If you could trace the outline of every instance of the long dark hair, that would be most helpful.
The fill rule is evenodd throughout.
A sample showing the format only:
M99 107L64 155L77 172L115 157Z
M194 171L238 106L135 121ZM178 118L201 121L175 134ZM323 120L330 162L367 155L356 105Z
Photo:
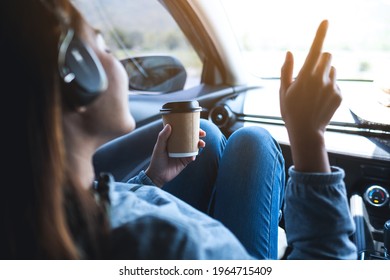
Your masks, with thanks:
M7 179L1 183L0 242L0 258L5 259L64 259L87 258L105 258L105 244L107 228L104 216L92 196L67 170L66 149L64 145L62 115L64 109L57 66L58 46L64 22L71 25L77 30L81 16L68 0L7 0L2 2L0 16L0 49L2 73L0 80L2 102L12 109L12 114L2 120L4 129L8 136L6 146L10 153L6 157L7 166L2 176Z

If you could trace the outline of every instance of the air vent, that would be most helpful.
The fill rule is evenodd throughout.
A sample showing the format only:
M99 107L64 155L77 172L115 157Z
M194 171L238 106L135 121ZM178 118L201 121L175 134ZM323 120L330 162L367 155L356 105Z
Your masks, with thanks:
M233 113L228 106L224 105L219 105L211 109L209 116L209 120L213 122L215 124L220 128L224 128L228 126L231 122L232 119L234 115Z

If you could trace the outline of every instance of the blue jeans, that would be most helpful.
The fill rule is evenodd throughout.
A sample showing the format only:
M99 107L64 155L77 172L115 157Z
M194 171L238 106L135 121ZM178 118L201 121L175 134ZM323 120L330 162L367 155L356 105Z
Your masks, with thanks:
M276 259L277 255L279 212L283 203L285 181L284 160L279 145L265 129L258 127L247 127L237 130L227 139L215 125L205 120L201 120L201 127L207 134L204 140L207 146L201 150L196 160L190 164L173 180L165 185L163 189L181 199L201 211L220 221L233 232L246 248L249 253L256 258L263 259Z

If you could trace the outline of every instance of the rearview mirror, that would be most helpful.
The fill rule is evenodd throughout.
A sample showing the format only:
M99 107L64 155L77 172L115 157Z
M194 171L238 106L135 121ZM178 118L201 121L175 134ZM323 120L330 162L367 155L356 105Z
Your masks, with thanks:
M170 56L142 56L138 57L128 58L121 60L121 61L125 68L129 78L129 89L134 90L158 92L167 93L177 91L183 89L187 78L187 74L185 69L181 62L175 58Z

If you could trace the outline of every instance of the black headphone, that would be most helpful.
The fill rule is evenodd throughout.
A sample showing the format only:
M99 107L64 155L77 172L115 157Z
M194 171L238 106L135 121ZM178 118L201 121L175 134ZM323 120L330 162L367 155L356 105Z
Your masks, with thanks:
M70 106L75 107L88 105L98 97L103 91L107 89L108 83L107 77L104 69L100 61L94 51L75 34L74 30L70 28L62 37L59 44L58 67L60 77L62 81L62 89L65 101L69 103Z

